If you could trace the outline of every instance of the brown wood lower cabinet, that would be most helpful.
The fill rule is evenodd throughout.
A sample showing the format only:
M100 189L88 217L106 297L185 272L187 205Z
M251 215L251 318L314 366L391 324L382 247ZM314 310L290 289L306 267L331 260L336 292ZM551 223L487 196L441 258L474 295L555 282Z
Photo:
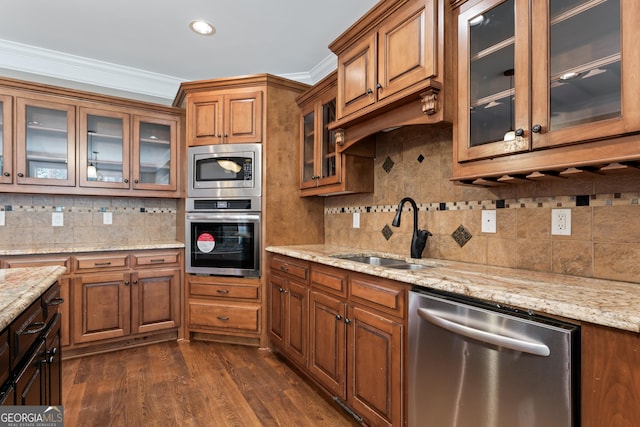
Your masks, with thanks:
M272 344L286 357L293 362L328 393L350 409L369 426L401 426L404 421L403 375L405 315L406 285L376 277L279 256L272 256L269 278L269 334ZM296 266L283 269L283 265Z

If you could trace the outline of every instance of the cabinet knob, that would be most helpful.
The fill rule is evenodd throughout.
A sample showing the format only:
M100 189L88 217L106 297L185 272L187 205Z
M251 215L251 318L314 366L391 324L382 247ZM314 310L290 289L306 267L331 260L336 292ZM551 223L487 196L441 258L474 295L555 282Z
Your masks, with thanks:
M532 126L532 132L536 133L540 133L542 130L542 126L540 124L536 124Z
M132 283L133 285L137 285L138 284L138 280L134 280Z
M339 314L335 316L337 317L336 318L337 320L341 320L342 318L343 317Z
M284 289L283 288L279 288L279 292L282 293L284 292Z
M288 270L288 266L286 265L282 265L280 268L280 270L287 272Z
M221 134L217 134L216 136L217 138L221 138L223 136Z
M344 320L345 324L350 324L351 322L352 321L348 318L345 318Z
M138 184L139 182L138 178L137 180L136 178L134 181L135 184Z
M124 285L127 286L131 285L130 284L130 282L128 281L124 281Z
M380 88L381 90L383 86L379 83L376 84L376 89L380 90Z
M17 177L24 177L24 174L21 172L20 171L17 175L19 176Z
M370 88L367 88L366 92L369 96L370 95L373 93L373 90Z
M521 128L520 128L515 131L515 136L518 137L522 137L524 134L524 130Z
M5 171L3 174L5 177L9 177L10 175L10 173Z

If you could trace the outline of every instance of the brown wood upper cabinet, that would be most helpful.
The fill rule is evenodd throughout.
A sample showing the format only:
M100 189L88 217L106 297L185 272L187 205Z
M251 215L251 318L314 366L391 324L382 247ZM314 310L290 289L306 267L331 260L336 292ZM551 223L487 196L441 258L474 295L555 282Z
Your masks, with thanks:
M230 143L257 143L262 142L263 101L262 100L262 90L243 90L215 91L188 94L186 100L188 126L187 127L187 141L190 146Z
M301 109L300 184L301 196L341 194L373 191L373 167L374 147L370 147L366 152L361 151L355 154L339 153L337 149L334 132L328 126L335 121L336 113L336 73L334 72L308 90L296 99Z
M443 86L444 68L443 7L442 0L389 0L380 2L328 47L338 55L337 121L334 128L346 128L410 103L413 107L392 118L393 122L383 121L380 125L388 127L416 122L427 123L442 121L442 100L437 97ZM355 137L359 138L362 133L373 133L383 129L372 124L367 132L356 130ZM338 133L338 142L343 136ZM347 134L347 139L354 139Z
M11 119L12 103L12 99L10 96L0 95L0 183L11 183L13 180L13 169L12 155L13 151L12 142L12 123Z
M640 105L635 94L640 88L640 81L633 76L640 65L640 58L633 45L638 32L635 24L640 17L640 3L624 0L580 0L560 2L521 0L478 0L465 2L457 10L457 121L454 128L454 177L501 175L587 165L640 158L640 149L621 140L598 153L599 144L593 142L621 137L640 131ZM501 160L497 158L518 153L523 155ZM568 146L590 142L582 149ZM460 164L484 159L481 163Z

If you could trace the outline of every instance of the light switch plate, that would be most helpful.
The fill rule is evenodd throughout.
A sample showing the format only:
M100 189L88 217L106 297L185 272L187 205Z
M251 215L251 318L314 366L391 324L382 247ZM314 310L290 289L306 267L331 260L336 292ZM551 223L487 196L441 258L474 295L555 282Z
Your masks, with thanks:
M0 211L0 226L4 226L5 224L5 213L4 211Z
M103 224L106 225L111 225L112 223L112 212L103 212Z
M360 228L360 213L358 212L354 212L353 215L353 220L352 224L353 228Z
M496 210L482 210L481 229L482 233L496 233L497 228L496 225Z
M52 215L52 226L56 227L60 227L64 225L64 214L61 212L53 212Z

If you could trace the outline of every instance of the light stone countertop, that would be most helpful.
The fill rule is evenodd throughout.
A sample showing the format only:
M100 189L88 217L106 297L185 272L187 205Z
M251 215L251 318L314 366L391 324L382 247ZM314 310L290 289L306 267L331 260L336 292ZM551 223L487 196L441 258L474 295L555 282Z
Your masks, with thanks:
M59 266L48 266L46 267L14 268L12 269L0 269L0 331L6 327L36 300L61 276L66 272L65 267Z
M274 246L265 248L270 252L399 281L427 288L450 292L505 305L563 317L634 332L640 332L640 284L539 272L436 259L413 259L396 254L320 244L316 245ZM393 269L355 262L334 257L353 254L395 258L407 262L422 264L433 267L413 271Z
M117 244L110 244L106 245L101 243L76 245L52 244L45 242L41 245L36 245L32 244L4 246L0 245L0 256L27 255L55 254L70 253L119 251L136 250L171 249L184 248L184 242L171 241L169 242L148 242Z

